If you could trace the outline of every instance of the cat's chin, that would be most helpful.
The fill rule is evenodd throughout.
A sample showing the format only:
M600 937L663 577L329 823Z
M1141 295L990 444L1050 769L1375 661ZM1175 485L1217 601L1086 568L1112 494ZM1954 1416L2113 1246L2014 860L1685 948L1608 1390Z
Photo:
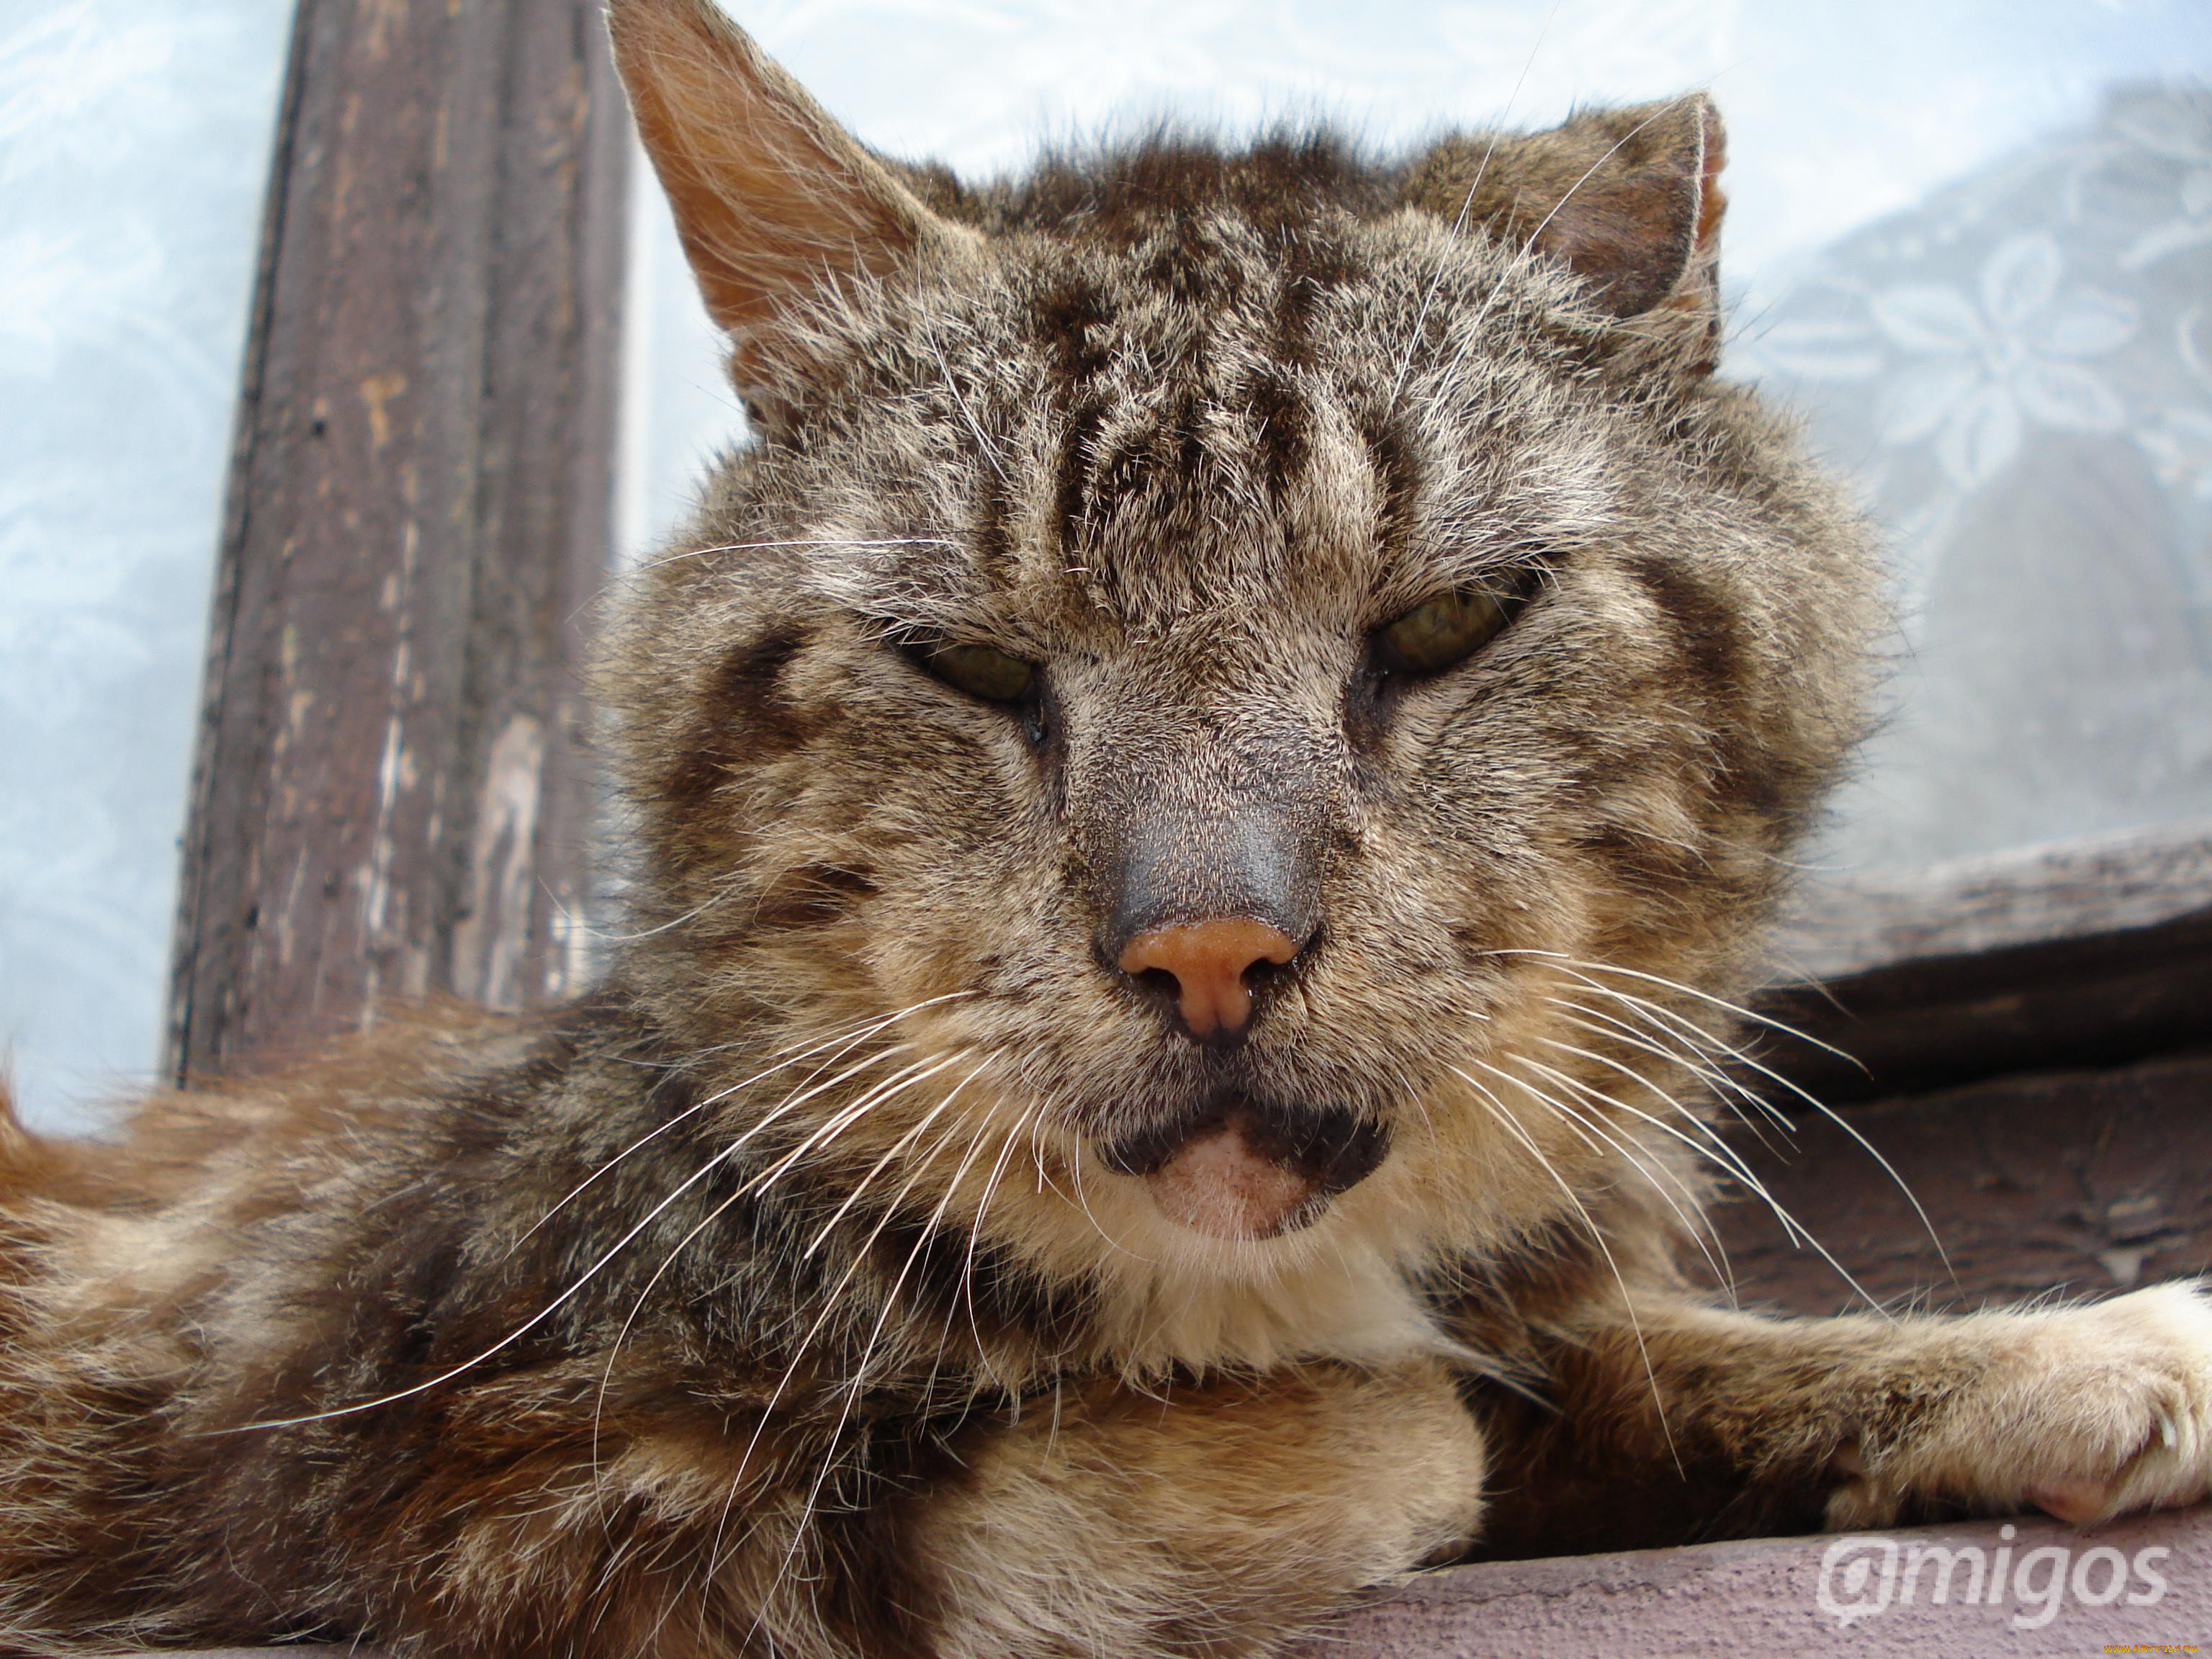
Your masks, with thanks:
M1272 1105L1231 1094L1176 1121L1103 1146L1100 1155L1109 1168L1142 1179L1164 1216L1201 1235L1230 1241L1255 1241L1273 1237L1310 1224L1322 1214L1333 1199L1372 1173L1389 1150L1388 1129L1340 1108Z

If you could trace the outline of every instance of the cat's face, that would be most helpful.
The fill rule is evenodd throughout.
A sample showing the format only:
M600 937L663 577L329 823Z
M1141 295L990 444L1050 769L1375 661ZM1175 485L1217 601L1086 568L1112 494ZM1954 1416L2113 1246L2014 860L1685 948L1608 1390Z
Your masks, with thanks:
M1221 157L1171 145L973 197L933 175L902 185L688 0L637 0L616 14L641 118L763 435L723 468L693 533L653 569L616 669L629 786L641 817L666 1004L703 1046L768 1021L786 1042L905 1012L866 1041L907 1045L799 1115L857 1180L887 1160L969 1218L998 1189L990 1229L1061 1268L1120 1251L1189 1270L1251 1273L1353 1246L1414 1258L1532 1228L1646 1158L1680 1163L1641 1083L1680 1084L1661 1026L1623 1002L1666 980L1729 985L1775 866L1853 725L1868 574L1850 528L1744 398L1709 380L1717 131L1701 102L1644 112L1485 151L1448 143L1406 169L1375 170L1319 142ZM1650 176L1613 179L1595 225L1532 195L1626 153ZM695 73L674 93L665 67L689 49Z

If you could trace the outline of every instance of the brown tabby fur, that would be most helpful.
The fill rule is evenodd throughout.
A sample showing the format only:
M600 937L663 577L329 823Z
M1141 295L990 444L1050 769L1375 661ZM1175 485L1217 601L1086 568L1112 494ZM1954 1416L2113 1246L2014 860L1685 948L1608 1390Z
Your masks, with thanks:
M2075 1517L2202 1497L2212 1430L2212 1315L2185 1285L2045 1314L1793 1322L1715 1307L1679 1265L1719 1166L1711 1076L1784 860L1857 729L1875 574L1861 525L1752 395L1715 380L1720 126L1700 97L1376 163L1322 131L1229 149L1164 136L979 189L864 153L702 0L617 0L617 53L757 433L718 467L696 521L638 580L605 669L640 861L636 926L595 994L540 1018L428 1012L308 1067L149 1101L115 1144L5 1141L0 1412L0 1646L24 1653L322 1635L432 1656L1258 1655L1358 1587L1453 1553L1637 1544L2035 1503ZM1276 1237L1218 1239L1182 1227L1101 1149L1182 1136L1222 1099L1387 1139L1381 1165ZM1312 939L1264 977L1243 1043L1197 1043L1116 952L1138 924L1218 915L1284 917ZM1477 584L1526 596L1504 632L1427 678L1377 675L1373 633L1429 599ZM1044 666L1042 701L995 707L933 677L914 647L981 644Z

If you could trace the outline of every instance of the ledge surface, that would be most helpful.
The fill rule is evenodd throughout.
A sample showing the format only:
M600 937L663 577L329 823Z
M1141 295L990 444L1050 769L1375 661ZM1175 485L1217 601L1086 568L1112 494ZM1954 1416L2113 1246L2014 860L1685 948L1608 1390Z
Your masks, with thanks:
M2132 1518L2087 1532L2045 1520L1996 1521L1875 1534L1748 1540L1681 1548L1488 1564L1414 1576L1322 1624L1291 1650L1290 1659L1665 1659L1726 1654L1735 1659L1856 1659L1956 1655L1984 1659L2041 1659L2045 1656L2212 1652L2212 1508ZM136 1659L383 1659L368 1648L297 1647L138 1656Z
M1817 1656L2043 1656L2212 1650L2212 1512L2134 1517L2087 1533L2042 1519L1972 1523L1869 1534L1750 1540L1675 1549L1480 1565L1415 1577L1326 1623L1296 1650L1299 1659L1656 1659L1721 1654L1799 1659ZM1943 1553L1914 1561L1930 1548L1955 1554L1947 1594L1938 1601ZM2075 1595L2076 1573L2091 1597L2102 1596L2115 1574L2116 1600L2099 1606ZM2064 1573L2063 1589L2045 1620L2054 1567ZM2025 1594L2014 1574L2026 1568Z

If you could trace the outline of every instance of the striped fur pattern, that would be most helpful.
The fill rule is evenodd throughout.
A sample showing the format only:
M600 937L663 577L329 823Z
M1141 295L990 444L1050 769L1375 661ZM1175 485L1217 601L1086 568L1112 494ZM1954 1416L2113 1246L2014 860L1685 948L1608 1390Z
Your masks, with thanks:
M1770 410L1717 377L1720 125L1702 97L1376 160L1328 131L1285 132L1237 149L1169 132L981 186L864 152L702 0L617 0L617 57L757 429L623 602L603 677L635 854L635 912L605 983L580 1004L525 1019L426 1009L312 1065L148 1101L115 1143L0 1145L0 1650L40 1654L279 1638L373 1640L406 1656L1259 1656L1361 1586L1457 1554L1646 1543L2033 1503L2078 1517L2202 1496L2212 1413L2212 1317L2186 1286L2060 1313L1796 1322L1733 1312L1688 1288L1704 1204L1729 1172L1731 1013L1788 858L1859 728L1877 574L1864 529ZM1302 917L1296 957L1255 974L1241 1042L1194 1042L1155 982L1117 967L1116 928L1237 905ZM1231 1176L1308 1131L1380 1152L1266 1236L1215 1236L1175 1220L1118 1146L1188 1147L1219 1126ZM1439 594L1498 595L1504 627L1432 672L1378 668L1378 637ZM1020 697L981 696L933 666L957 647L1030 672Z

